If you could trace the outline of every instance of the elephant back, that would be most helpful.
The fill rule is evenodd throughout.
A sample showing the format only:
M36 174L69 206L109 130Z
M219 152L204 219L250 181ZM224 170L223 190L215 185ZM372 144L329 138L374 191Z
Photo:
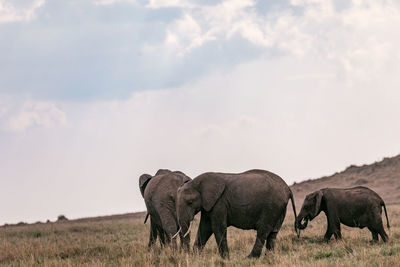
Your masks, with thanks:
M154 176L149 182L144 197L146 199L149 201L165 201L166 198L171 198L175 199L177 189L184 183L191 180L190 178L183 173L178 171L174 172L169 171L160 175Z

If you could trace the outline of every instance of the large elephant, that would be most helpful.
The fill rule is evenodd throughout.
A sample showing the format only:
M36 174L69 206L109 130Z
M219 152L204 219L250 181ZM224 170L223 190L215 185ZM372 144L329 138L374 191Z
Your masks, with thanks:
M169 244L172 240L174 248L176 245L176 240L171 237L177 232L178 228L176 213L176 206L175 201L178 187L184 183L190 181L191 179L183 173L178 171L171 172L171 170L161 169L153 176L146 174L141 175L139 179L139 184L140 190L145 202L147 210L146 221L148 216L150 216L150 234L148 246L151 247L159 236L161 245ZM190 236L183 237L181 234L181 245L186 248L189 248Z
M262 170L250 170L240 174L217 173L205 173L184 184L178 189L177 200L177 212L180 228L178 232L189 233L190 229L190 223L196 214L201 210L201 218L195 242L194 249L202 250L211 235L214 234L218 247L220 255L224 258L229 256L227 241L227 226L234 226L241 229L255 229L257 233L256 241L249 257L259 257L266 240L266 248L272 251L277 234L280 229L285 217L288 200L291 199L295 217L296 213L292 193L286 183L278 176L270 172Z
M374 191L365 187L360 186L346 189L330 188L325 188L307 195L304 201L296 223L299 229L306 229L309 220L312 221L322 210L327 218L327 228L324 239L327 243L333 234L337 240L342 238L340 227L340 223L350 227L359 227L360 229L367 227L372 232L373 242L378 241L378 233L384 242L388 241L388 237L384 229L381 216L383 207L385 212L387 223L387 227L390 228L385 204L381 197Z

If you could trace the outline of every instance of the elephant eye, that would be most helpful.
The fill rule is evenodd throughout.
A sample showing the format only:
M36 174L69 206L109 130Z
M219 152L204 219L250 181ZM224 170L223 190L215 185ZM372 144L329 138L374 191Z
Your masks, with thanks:
M187 203L188 205L192 205L193 201L192 200L188 200Z

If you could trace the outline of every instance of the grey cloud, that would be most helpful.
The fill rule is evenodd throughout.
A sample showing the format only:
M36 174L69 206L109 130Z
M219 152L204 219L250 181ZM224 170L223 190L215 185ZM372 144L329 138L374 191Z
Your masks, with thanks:
M0 66L0 87L2 93L15 94L27 94L39 99L65 99L83 101L96 99L117 98L127 98L132 92L144 90L174 87L199 78L210 71L221 67L230 69L232 63L252 59L262 51L240 38L232 38L228 40L217 40L188 55L184 58L177 58L173 55L168 57L168 50L163 46L168 25L182 16L183 10L176 8L147 9L143 3L119 3L107 6L95 6L92 1L64 1L49 1L37 11L36 19L29 22L5 24L0 24L0 55L2 59ZM149 52L145 47L156 47Z

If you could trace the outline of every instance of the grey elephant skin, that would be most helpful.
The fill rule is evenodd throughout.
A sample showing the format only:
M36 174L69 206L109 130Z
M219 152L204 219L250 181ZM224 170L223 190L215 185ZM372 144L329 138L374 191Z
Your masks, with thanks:
M176 240L171 237L177 232L178 228L176 213L176 200L177 190L182 184L191 180L190 178L183 173L178 171L172 171L164 169L161 169L153 176L146 174L141 175L139 179L139 187L146 204L147 212L146 221L148 216L150 216L150 234L148 246L151 247L155 242L158 236L162 245L169 244L172 240L174 248L176 245ZM187 249L189 248L190 236L183 237L182 234L180 237L182 246Z
M285 218L288 199L292 200L293 209L296 217L295 207L291 190L280 177L270 172L262 170L251 170L246 172L237 174L219 173L205 173L186 183L178 189L177 206L178 221L182 232L187 233L190 229L190 223L196 214L201 211L201 218L194 246L195 250L201 251L212 234L214 234L220 254L223 258L229 257L227 238L227 226L234 226L241 229L255 229L257 233L256 241L249 257L259 257L265 243L268 250L273 250L274 242Z
M327 219L327 228L324 239L327 243L333 234L337 240L342 238L340 226L341 223L350 227L359 227L360 229L367 227L372 233L373 242L378 241L378 233L384 242L388 241L388 237L384 229L382 221L382 207L384 208L388 229L390 227L385 204L381 197L374 191L366 187L357 187L344 189L332 188L325 188L312 193L306 196L297 219L297 224L300 229L306 229L309 220L312 221L322 210L325 214Z

